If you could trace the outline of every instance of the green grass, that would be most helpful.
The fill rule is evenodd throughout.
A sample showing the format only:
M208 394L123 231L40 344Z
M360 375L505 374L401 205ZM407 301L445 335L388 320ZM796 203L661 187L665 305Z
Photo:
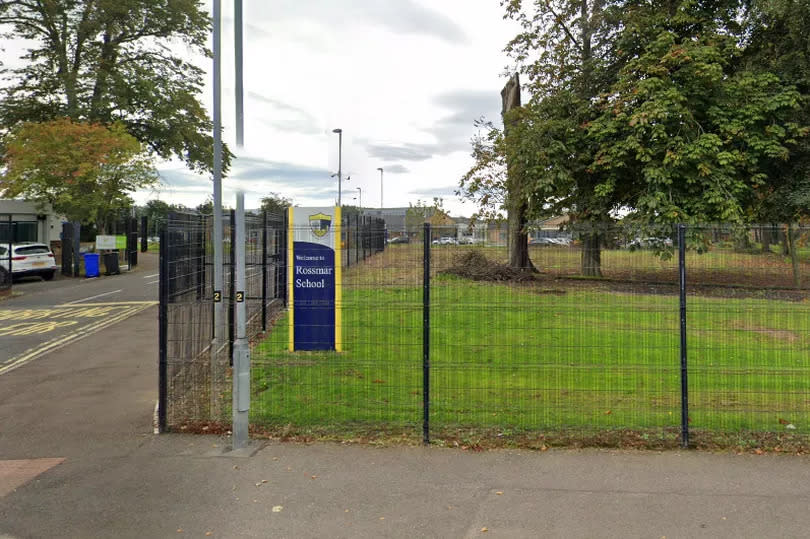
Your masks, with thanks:
M433 280L431 310L431 425L437 429L458 427L501 430L610 429L658 430L678 427L680 420L679 317L677 296L631 294L594 289L573 288L564 291L486 283L478 283L441 275ZM252 422L259 425L287 425L341 429L347 426L416 427L422 420L422 286L372 284L358 273L344 289L344 353L287 352L287 319L278 320L275 331L253 351ZM785 431L784 421L794 424L796 433L810 433L810 310L806 303L768 300L690 297L688 318L690 414L692 428L719 431Z

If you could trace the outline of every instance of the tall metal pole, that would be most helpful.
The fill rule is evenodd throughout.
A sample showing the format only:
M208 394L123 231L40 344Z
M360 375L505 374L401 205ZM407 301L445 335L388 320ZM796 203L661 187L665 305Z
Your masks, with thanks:
M356 189L358 190L359 194L359 208L362 212L362 191L361 187L357 187Z
M236 124L235 128L236 132L236 144L240 149L244 144L244 97L243 74L243 4L242 0L234 0L235 42L235 86Z
M383 205L383 174L384 170L381 166L376 169L380 172L380 209L382 210L384 206Z
M221 102L221 0L213 0L213 142L214 146L213 165L213 228L212 241L214 256L213 278L214 298L214 320L212 354L212 376L217 379L217 355L224 342L225 324L223 297L223 230L222 207L222 137Z
M342 169L342 129L338 128L333 130L333 133L337 133L339 136L339 157L338 180L338 207L342 207L341 191Z
M237 206L235 216L236 231L234 245L236 266L235 271L236 276L235 283L235 316L236 336L233 349L233 366L235 375L233 377L233 436L232 441L234 450L244 448L248 442L248 420L250 404L250 348L246 337L245 252L245 226L244 193L240 192L237 195Z

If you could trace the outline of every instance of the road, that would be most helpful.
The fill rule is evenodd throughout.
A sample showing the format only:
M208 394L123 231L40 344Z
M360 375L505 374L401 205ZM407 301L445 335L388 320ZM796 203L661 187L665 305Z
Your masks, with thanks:
M93 279L60 278L50 282L29 280L14 283L15 296L0 302L0 375L33 361L68 344L130 317L157 303L158 294L158 264L157 255L149 253L140 253L139 264L133 271L113 276L103 276Z

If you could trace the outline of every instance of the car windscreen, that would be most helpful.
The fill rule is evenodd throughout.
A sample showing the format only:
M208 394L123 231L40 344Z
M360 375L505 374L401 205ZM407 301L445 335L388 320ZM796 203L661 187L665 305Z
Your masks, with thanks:
M42 254L49 254L49 249L45 246L41 246L36 245L32 246L18 247L15 250L15 254L24 256Z

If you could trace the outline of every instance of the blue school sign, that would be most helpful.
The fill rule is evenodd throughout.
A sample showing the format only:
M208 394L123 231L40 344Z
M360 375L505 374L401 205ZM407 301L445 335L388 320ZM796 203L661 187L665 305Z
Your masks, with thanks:
M341 219L340 208L289 208L288 284L290 313L289 340L289 351L320 350L332 350L341 351L341 262L340 257Z

